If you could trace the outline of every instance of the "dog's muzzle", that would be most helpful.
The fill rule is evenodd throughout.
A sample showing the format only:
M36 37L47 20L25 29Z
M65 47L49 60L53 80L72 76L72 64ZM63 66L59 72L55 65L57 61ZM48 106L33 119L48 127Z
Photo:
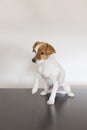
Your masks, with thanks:
M36 63L36 58L33 58L32 61L34 63Z

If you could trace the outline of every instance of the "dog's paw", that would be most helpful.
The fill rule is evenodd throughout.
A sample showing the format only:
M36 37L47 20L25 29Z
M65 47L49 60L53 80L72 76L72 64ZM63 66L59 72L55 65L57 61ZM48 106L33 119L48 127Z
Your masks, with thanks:
M74 97L75 96L74 93L70 92L66 94L70 97Z
M47 92L45 91L43 91L39 94L42 96L48 95L47 94Z
M37 91L37 89L33 88L32 90L32 94L35 94Z
M50 98L47 102L48 105L53 105L55 102L55 100L51 99Z

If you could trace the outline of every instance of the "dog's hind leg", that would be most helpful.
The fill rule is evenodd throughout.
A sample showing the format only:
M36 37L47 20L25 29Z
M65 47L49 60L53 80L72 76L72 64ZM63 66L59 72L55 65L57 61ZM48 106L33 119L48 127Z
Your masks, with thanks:
M46 83L44 89L40 94L42 96L44 96L48 94L48 87Z
M48 91L47 93L44 89L40 94L42 96L44 96L48 94Z
M71 91L70 84L66 82L64 84L64 90L65 90L67 95L70 97L74 97L75 96L74 93Z

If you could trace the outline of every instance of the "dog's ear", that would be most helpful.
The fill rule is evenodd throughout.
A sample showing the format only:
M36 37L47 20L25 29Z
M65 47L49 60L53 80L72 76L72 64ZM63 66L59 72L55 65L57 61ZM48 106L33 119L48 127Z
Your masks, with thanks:
M47 55L50 55L56 53L56 52L53 46L47 43L47 50L46 51Z
M33 51L34 51L36 46L40 45L42 43L40 41L36 41L33 46Z

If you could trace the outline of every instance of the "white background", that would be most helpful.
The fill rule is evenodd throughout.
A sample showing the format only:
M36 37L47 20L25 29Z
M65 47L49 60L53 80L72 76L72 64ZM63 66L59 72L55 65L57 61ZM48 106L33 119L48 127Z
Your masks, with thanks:
M66 77L68 81L72 84L85 85L87 84L87 1L85 0L43 0L9 0L0 0L0 83L3 84L28 84L28 85L33 83L35 76L36 66L31 62L32 56L33 58L32 50L32 46L34 42L38 40L41 41L45 41L50 43L55 47L57 52L56 57L58 61L64 68L66 72Z

